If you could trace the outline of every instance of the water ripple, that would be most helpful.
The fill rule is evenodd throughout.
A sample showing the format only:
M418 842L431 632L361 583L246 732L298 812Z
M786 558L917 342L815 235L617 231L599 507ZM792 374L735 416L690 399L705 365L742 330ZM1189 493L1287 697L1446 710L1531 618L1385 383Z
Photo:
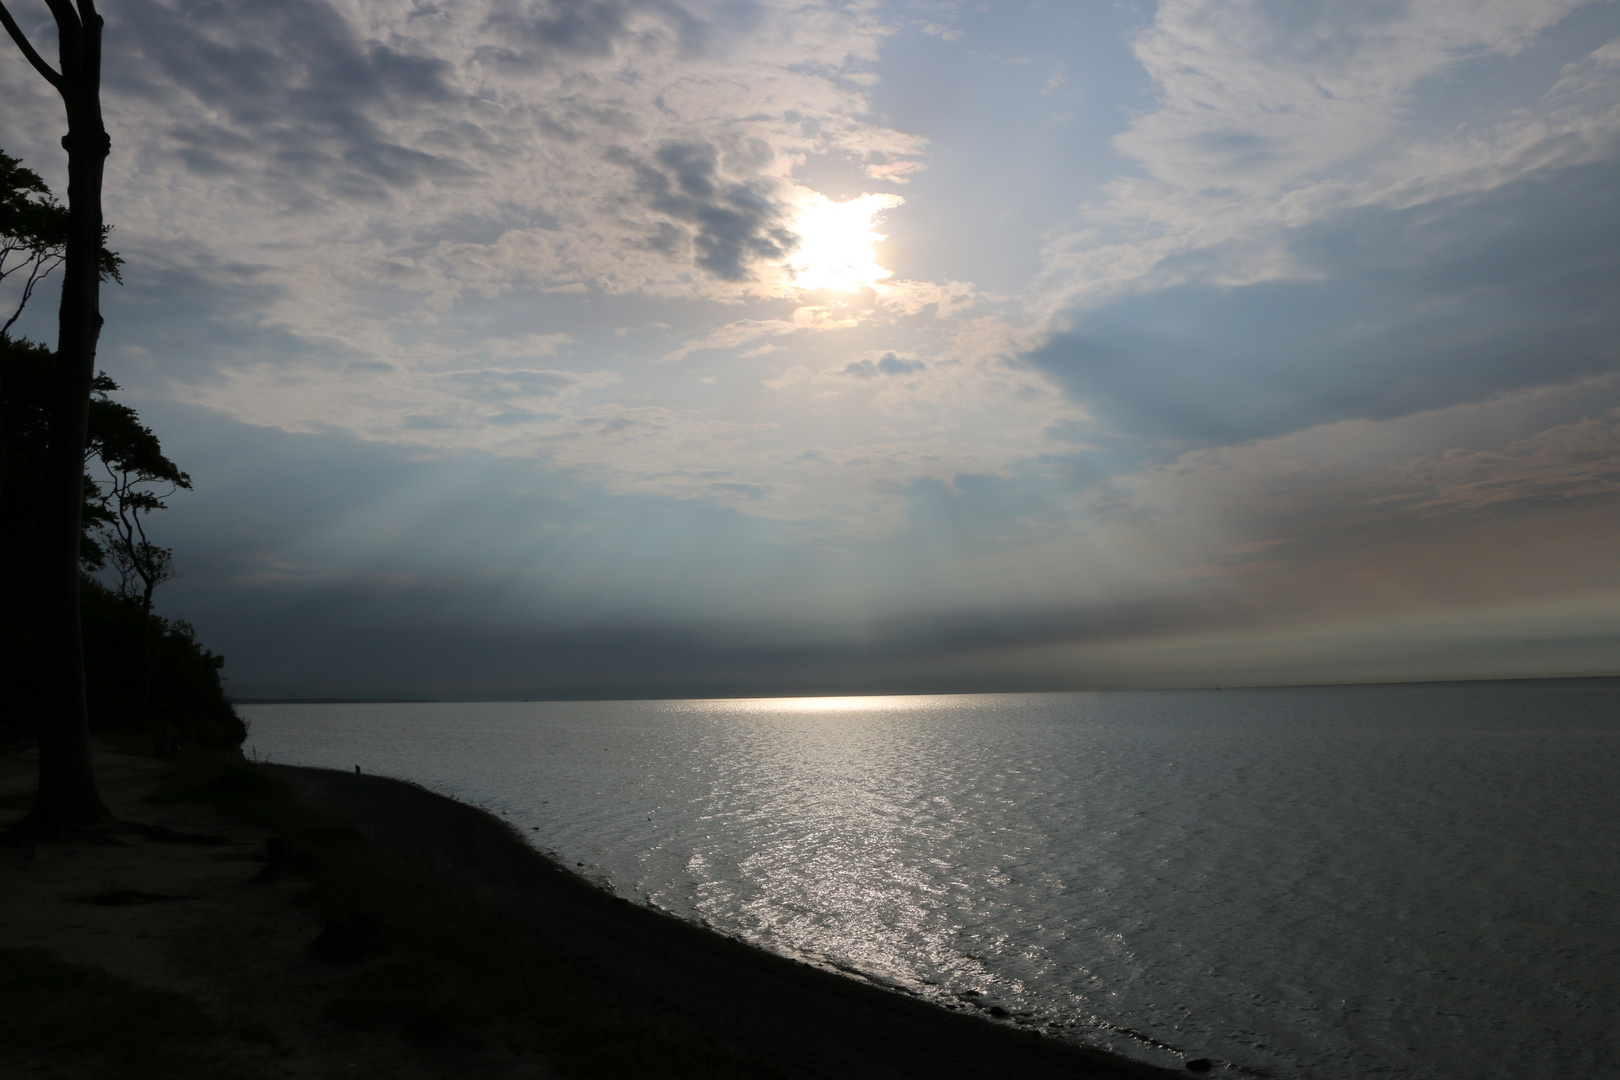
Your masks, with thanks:
M504 813L615 890L747 939L950 1004L994 1005L1077 1039L1166 1062L1172 1047L1303 1080L1353 1075L1394 1077L1592 1075L1616 1068L1610 1033L1620 1028L1620 894L1619 693L1611 683L1539 685L676 702L247 707L257 750L279 760L396 774Z

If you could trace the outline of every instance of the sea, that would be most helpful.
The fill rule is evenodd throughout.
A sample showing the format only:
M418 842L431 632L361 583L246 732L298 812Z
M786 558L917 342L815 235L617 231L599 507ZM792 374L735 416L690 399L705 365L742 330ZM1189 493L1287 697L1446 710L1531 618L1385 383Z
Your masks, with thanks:
M1620 679L1181 691L664 701L247 705L248 751L261 759L402 777L505 817L537 846L613 892L759 946L929 1000L1007 1013L1007 1021L1168 1066L1207 1056L1222 1074L1307 1080L1620 1077Z

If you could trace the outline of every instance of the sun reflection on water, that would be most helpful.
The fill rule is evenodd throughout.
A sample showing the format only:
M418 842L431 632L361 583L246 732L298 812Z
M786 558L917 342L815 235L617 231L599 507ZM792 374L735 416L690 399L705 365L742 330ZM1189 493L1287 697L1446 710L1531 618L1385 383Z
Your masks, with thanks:
M1433 1062L1479 1061L1479 1075L1565 1075L1593 1075L1580 1047L1606 1045L1615 977L1577 936L1604 917L1595 898L1614 892L1612 846L1548 843L1548 831L1617 820L1610 690L1592 690L1576 712L1480 690L1312 690L1102 695L823 696L686 701L249 707L259 748L285 760L404 776L507 814L591 879L625 896L799 958L887 983L951 1008L1004 1012L1178 1067L1180 1058L1139 1040L1133 1031L1289 1076L1434 1076ZM1519 1014L1527 1003L1575 1032L1562 1043ZM1433 978L1387 958L1421 956ZM1407 1034L1419 1023L1428 1041L1418 1049Z
M894 695L860 696L735 699L729 702L734 711L754 713L785 712L888 712L911 709L937 701L936 696Z

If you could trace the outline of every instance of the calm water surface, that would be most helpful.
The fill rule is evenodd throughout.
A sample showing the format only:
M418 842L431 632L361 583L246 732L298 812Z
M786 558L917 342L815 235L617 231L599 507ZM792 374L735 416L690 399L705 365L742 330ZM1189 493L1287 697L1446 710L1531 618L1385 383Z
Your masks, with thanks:
M506 815L545 848L622 894L775 949L954 1005L970 993L1064 1036L1170 1064L1179 1050L1285 1078L1620 1076L1620 681L1130 693L627 702L243 706L260 757L400 776Z

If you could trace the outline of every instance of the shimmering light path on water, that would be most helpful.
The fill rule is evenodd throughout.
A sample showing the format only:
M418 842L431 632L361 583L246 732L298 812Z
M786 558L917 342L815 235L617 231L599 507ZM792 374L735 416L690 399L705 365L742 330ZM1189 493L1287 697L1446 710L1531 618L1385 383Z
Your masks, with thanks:
M400 775L508 815L541 843L619 892L764 944L943 1000L970 993L1065 1034L1153 1060L1173 1060L1153 1042L1302 1080L1371 1075L1401 1078L1595 1076L1618 1068L1612 1037L1620 1022L1620 682L1141 693L566 703L248 706L254 748L276 760Z

